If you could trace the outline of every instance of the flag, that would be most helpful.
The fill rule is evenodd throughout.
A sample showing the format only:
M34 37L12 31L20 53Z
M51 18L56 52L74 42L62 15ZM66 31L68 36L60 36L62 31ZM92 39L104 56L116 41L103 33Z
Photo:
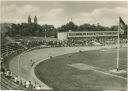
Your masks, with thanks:
M124 34L126 27L125 29L126 26L124 22L120 16L119 19L119 32L120 34Z
M119 59L120 55L119 51L120 47L120 38L123 38L124 34L126 34L126 30L125 32L126 26L124 22L121 18L120 16L119 18L119 22L118 31L118 35L117 48L117 63L116 68L117 66L117 72L119 69L119 63L120 57Z

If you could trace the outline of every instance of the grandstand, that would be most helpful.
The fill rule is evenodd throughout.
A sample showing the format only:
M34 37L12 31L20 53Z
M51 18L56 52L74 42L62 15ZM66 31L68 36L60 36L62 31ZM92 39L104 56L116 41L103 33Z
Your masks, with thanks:
M1 61L2 59L1 64L1 78L0 76L1 80L1 83L0 81L1 87L1 89L4 90L24 90L25 88L20 86L20 85L16 83L11 79L10 78L11 77L15 77L11 75L10 76L9 79L7 76L6 78L6 73L9 68L9 61L14 57L20 53L20 52L24 50L24 48L16 43L8 43L10 44L2 45L1 46Z
M13 80L10 80L3 75L0 76L1 80L0 85L1 83L0 87L1 86L0 88L3 90L25 90L25 88L21 86L20 86L12 81Z
M82 32L80 31L74 32L70 30L69 32L59 32L58 35L58 39L61 40L66 40L70 38L89 38L94 37L94 38L98 37L98 38L102 37L102 38L106 37L110 38L108 37L112 38L110 37L117 37L117 31L86 31Z

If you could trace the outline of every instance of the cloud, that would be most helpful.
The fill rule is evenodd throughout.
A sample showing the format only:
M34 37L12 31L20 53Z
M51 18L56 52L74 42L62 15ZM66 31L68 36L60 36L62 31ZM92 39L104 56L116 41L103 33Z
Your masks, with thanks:
M64 21L64 13L63 9L59 8L55 8L50 10L46 12L42 11L41 8L34 6L29 5L25 5L21 7L17 7L16 5L8 5L10 6L6 6L2 7L2 16L1 21L4 22L11 22L16 23L27 22L27 19L29 15L31 15L32 21L33 23L33 19L35 15L36 15L40 24L52 24L56 26L56 27L62 25L62 24Z
M56 9L52 9L44 14L43 19L45 22L46 23L50 24L54 24L56 26L60 26L64 23L65 19L67 16L65 14L63 9L61 8L54 8Z
M83 12L76 16L77 17L75 21L77 24L77 22L81 24L86 23L96 24L99 23L102 25L107 26L115 25L118 24L119 16L121 16L125 21L126 22L128 23L127 19L128 15L128 13L126 13L128 9L128 8L125 8L117 7L113 9L104 8L96 9L90 13Z
M53 9L49 11L46 13L45 13L44 17L49 18L54 20L58 18L58 16L62 17L63 15L64 14L62 9L60 8L56 8L58 9Z
M32 18L32 21L35 15L36 15L38 19L38 23L41 24L51 24L55 26L56 27L58 27L62 25L67 23L67 19L73 18L73 22L75 22L75 24L79 24L78 25L86 23L95 24L100 23L101 25L108 26L114 25L118 24L118 19L120 15L126 23L128 23L127 16L128 18L128 14L127 12L128 8L120 7L111 8L107 8L103 7L103 8L94 9L93 11L89 12L80 12L73 15L71 14L67 14L64 8L58 7L53 8L46 11L43 10L42 7L30 5L17 6L15 5L9 5L7 6L2 6L2 9L1 14L2 12L1 21L4 22L11 22L16 23L27 22L27 19L30 14Z
M1 13L2 11L2 16L1 16L3 21L4 21L8 22L6 21L11 22L12 21L16 23L25 22L26 19L27 21L27 17L30 15L34 15L32 16L39 14L40 16L41 12L40 14L40 9L37 7L33 7L30 5L25 5L21 7L17 7L16 5L9 5L7 6L3 6L2 9Z

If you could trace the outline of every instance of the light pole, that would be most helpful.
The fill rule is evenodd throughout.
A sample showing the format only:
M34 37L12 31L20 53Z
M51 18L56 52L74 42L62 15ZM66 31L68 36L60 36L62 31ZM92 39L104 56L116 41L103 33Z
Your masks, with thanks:
M45 39L47 37L46 34L46 28L45 31Z
M7 58L9 55L9 46L7 44Z

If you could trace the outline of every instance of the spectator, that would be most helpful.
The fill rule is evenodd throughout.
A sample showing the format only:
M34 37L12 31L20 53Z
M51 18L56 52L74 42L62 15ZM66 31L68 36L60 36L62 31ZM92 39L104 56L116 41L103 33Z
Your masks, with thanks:
M17 83L18 81L18 79L15 75L14 77L14 82Z
M42 89L40 88L42 87L38 85L37 84L35 89L38 90Z
M28 81L26 81L26 88L29 88L30 82Z
M10 75L9 76L10 72L8 69L5 74L5 75L8 79Z

